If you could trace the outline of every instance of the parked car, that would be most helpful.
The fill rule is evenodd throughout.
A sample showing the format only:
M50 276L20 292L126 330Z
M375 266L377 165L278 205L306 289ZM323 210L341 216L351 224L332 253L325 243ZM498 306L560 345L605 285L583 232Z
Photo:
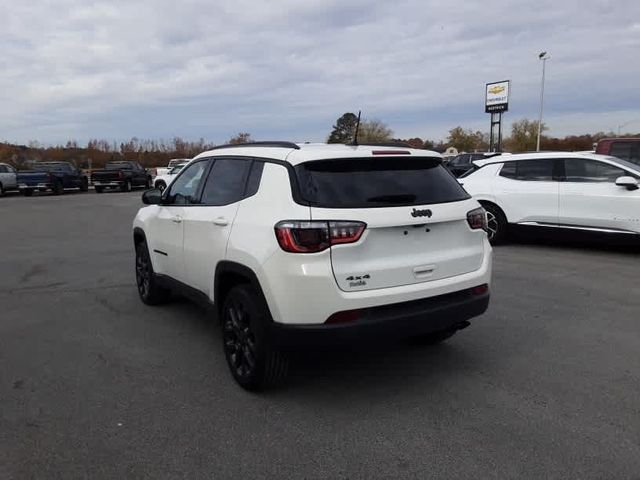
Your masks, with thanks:
M4 195L6 191L15 190L18 188L17 181L17 175L16 171L14 167L8 164L4 163L0 163L0 196Z
M628 161L637 165L640 165L640 138L609 138L600 140L597 144L595 153L605 155L609 155Z
M63 194L66 189L78 189L84 192L88 191L88 177L78 168L68 162L40 162L35 164L31 170L17 172L17 177L18 189L26 196L31 196L35 190L42 192L50 191L55 195Z
M287 370L287 350L325 344L361 344L371 338L413 337L429 343L441 342L469 325L469 320L488 309L492 252L486 235L486 213L442 166L440 155L431 151L378 146L312 145L283 142L260 142L251 144L217 147L194 158L162 193L155 188L144 193L142 199L147 206L140 209L133 224L138 294L143 302L151 305L166 301L172 289L216 306L221 320L223 348L233 378L245 389L259 389L282 381Z
M124 192L130 191L135 187L151 188L152 182L151 175L140 165L136 162L130 161L114 161L106 164L104 169L93 171L91 176L92 182L97 193L101 193L106 189L118 189Z
M479 168L460 180L464 187L487 210L489 237L493 244L505 240L508 225L522 225L549 228L596 232L640 237L640 190L637 185L640 178L640 166L618 158L604 155L563 152L534 153L499 156L474 162Z
M174 167L178 165L187 163L190 159L184 158L180 158L178 159L171 159L168 164L167 167L160 167L156 168L156 177L165 175Z
M185 162L177 164L170 169L166 174L157 176L154 180L154 187L162 191L167 187L176 176L189 161L185 161Z
M465 174L474 168L473 161L487 158L493 155L497 155L494 153L465 153L455 156L446 163L446 167L451 171L454 176L459 177Z

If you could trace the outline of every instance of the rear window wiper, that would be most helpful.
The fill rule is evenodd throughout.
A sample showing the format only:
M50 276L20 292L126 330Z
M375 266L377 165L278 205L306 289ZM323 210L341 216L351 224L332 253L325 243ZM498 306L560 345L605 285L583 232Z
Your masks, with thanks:
M372 197L366 199L367 202L377 202L398 204L410 203L415 202L417 196L413 194L398 194L396 195L384 195Z

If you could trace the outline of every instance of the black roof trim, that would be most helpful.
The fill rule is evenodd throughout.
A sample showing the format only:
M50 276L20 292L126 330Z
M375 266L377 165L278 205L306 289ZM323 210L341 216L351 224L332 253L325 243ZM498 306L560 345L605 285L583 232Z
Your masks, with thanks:
M299 150L300 146L292 142L284 141L256 141L258 142L253 142L234 144L227 144L213 147L211 150L214 150L230 148L253 147L264 147L287 148Z

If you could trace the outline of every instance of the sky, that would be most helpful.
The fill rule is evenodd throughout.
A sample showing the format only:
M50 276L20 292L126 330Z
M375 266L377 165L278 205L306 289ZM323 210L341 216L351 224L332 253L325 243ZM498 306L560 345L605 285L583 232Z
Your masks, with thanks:
M73 138L81 143L93 138L119 141L134 137L149 139L181 138L222 143L239 132L250 132L255 140L324 141L340 114L362 110L364 118L383 120L399 138L443 139L454 126L489 131L489 114L484 113L485 83L511 79L510 107L504 118L507 132L511 121L538 116L542 65L537 53L549 51L546 74L544 120L553 136L602 131L640 132L640 0L518 0L514 1L346 0L125 0L0 0L0 142L58 144Z

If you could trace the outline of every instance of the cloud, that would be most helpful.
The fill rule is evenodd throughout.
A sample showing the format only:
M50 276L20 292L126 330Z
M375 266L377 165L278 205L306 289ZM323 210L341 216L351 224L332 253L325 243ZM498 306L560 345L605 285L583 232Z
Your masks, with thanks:
M636 0L588 1L451 2L404 0L393 2L318 0L229 1L101 1L89 3L79 0L31 1L0 8L7 25L0 32L0 91L3 114L0 118L0 135L11 141L37 140L55 143L68 139L148 137L204 137L220 143L238 131L251 131L256 138L274 137L316 141L324 139L335 119L344 112L362 109L365 115L385 120L399 136L443 137L450 127L489 124L483 109L484 83L507 78L512 79L512 99L507 119L537 116L540 75L539 51L548 50L553 58L547 62L546 115L552 134L578 133L574 129L591 129L601 115L606 124L614 111L628 116L612 123L619 124L640 116L640 64L635 59L640 46L640 5ZM552 121L570 117L572 122Z

